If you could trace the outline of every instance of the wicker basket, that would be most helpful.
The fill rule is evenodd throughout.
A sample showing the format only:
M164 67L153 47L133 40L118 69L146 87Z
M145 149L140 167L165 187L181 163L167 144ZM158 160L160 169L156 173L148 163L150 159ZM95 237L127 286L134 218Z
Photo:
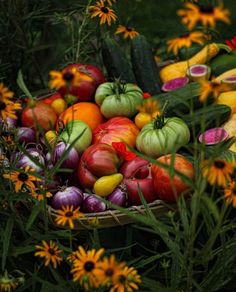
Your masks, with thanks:
M98 229L125 225L136 222L134 218L127 215L117 210L108 210L108 211L96 213L87 213L84 217L79 219L75 221L75 230L90 229L94 228L95 225ZM158 217L162 215L168 211L174 209L174 206L170 206L164 205L163 201L157 200L153 202L148 204L149 208L156 217ZM55 224L56 211L52 207L48 207L49 220L51 224L58 228L61 227ZM142 205L138 206L133 206L126 209L135 214L145 214L145 207Z

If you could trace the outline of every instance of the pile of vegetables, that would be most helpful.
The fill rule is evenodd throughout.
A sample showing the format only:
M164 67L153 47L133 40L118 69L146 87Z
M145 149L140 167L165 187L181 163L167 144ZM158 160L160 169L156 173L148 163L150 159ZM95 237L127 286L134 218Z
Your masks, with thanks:
M79 206L84 213L101 212L111 208L111 204L125 207L142 204L143 199L148 203L159 199L172 204L182 194L189 194L191 186L176 175L172 178L167 170L171 168L194 180L194 166L187 157L186 145L201 134L198 142L214 145L230 137L236 137L235 124L236 95L234 90L221 93L215 104L210 101L206 104L199 102L200 88L199 81L208 80L212 73L220 72L214 82L227 82L233 84L236 79L236 68L229 68L221 59L230 55L229 47L211 42L189 59L171 64L161 68L156 64L150 47L144 36L138 36L131 41L131 55L130 62L115 40L108 38L102 40L102 52L106 73L93 64L72 64L63 69L63 77L66 81L66 85L61 87L55 92L41 98L29 96L16 121L8 119L7 123L1 122L6 134L13 134L19 145L9 157L4 157L10 164L22 169L29 165L40 176L45 177L45 185L54 196L47 201L54 209L59 209L66 205ZM75 70L82 73L82 79L79 85L71 85L71 78ZM225 131L223 136L215 134L221 126ZM222 48L227 50L228 54L217 56ZM48 170L53 170L53 177L47 178ZM203 130L211 130L203 137ZM230 149L236 152L234 144ZM202 129L203 118L205 123ZM209 64L210 59L214 65Z

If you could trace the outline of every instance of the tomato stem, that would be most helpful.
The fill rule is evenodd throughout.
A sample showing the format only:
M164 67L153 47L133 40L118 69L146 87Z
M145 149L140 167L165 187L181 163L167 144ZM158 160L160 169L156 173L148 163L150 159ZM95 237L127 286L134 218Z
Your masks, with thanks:
M157 116L154 120L154 129L162 129L164 127L165 123L165 115L166 111L165 110L168 102L166 101L161 111L160 115Z

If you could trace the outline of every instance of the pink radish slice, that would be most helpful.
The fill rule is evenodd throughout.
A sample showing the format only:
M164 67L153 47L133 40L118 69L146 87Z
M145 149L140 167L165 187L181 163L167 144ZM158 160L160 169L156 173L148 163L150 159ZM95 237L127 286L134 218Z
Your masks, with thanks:
M185 86L189 82L189 78L187 77L177 77L179 78L175 78L169 81L164 84L163 83L162 90L163 91L167 92L172 91Z
M236 83L236 76L232 76L227 78L226 78L221 81L223 82L232 83Z
M220 128L221 127L217 128L212 128L208 130L201 134L200 133L199 140L200 142L205 144L206 145L213 145L223 141L227 139L228 137L228 133L224 128Z

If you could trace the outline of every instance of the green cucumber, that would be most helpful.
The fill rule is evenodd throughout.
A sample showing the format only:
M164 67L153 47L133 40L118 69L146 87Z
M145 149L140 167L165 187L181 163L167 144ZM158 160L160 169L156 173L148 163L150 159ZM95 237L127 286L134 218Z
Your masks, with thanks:
M190 114L182 115L181 117L186 123L189 127L191 131L191 129L195 129L195 130L196 135L200 131L202 132L206 130L214 127L218 127L228 120L231 114L231 108L226 105L222 105L212 104L205 107L200 108Z
M221 74L236 67L236 53L232 53L230 54L224 54L217 56L213 59L211 61L209 64L209 65L211 68L212 76L216 77Z
M146 38L142 35L139 35L131 40L131 62L138 86L145 92L147 92L152 95L156 94L160 92L161 83L159 75L159 70L154 57L151 47Z
M203 45L196 44L192 44L189 48L185 47L181 48L178 53L178 58L179 56L180 60L187 60L189 59L197 53L203 48Z
M202 106L202 104L199 100L200 84L196 82L193 82L188 84L184 87L171 92L159 94L152 97L156 99L162 108L166 103L165 112L166 117L176 116L180 117L184 114L188 113L192 110L196 109Z
M121 48L117 42L113 39L109 37L106 37L102 39L102 45L101 47L103 62L107 72L108 81L113 81L116 79L118 79L123 82L128 83L136 83L135 76L132 70L132 67L125 53Z

